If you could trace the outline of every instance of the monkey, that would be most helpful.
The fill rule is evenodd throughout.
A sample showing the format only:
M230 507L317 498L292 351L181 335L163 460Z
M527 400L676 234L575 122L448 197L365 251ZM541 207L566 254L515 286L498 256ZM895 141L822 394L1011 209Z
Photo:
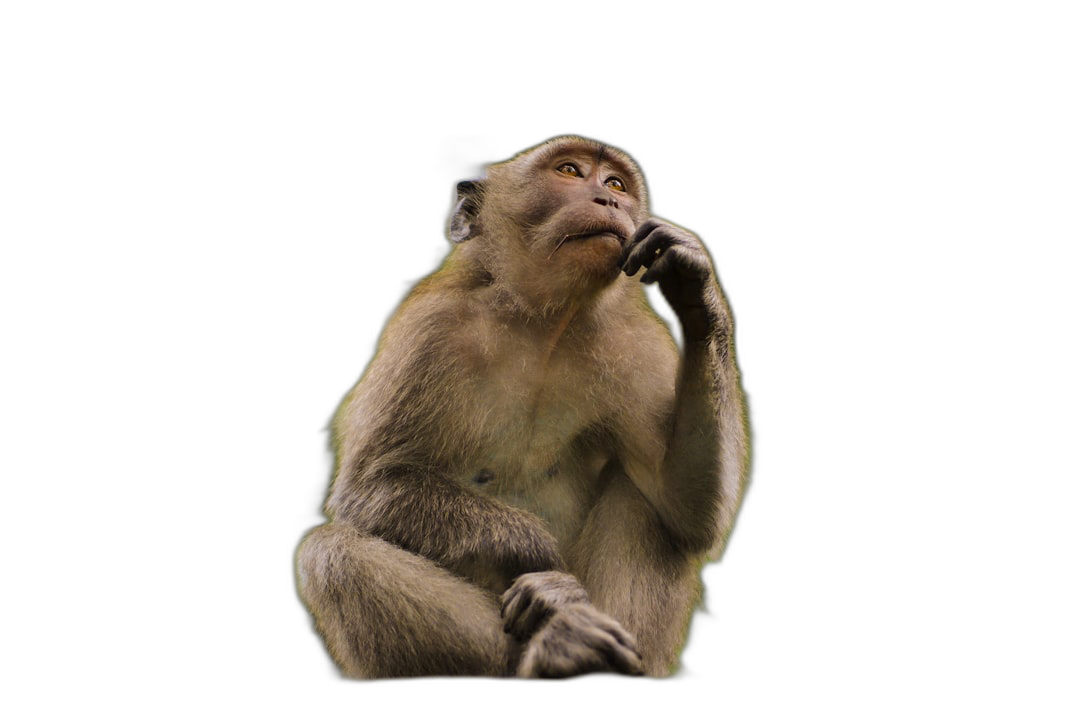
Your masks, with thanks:
M557 678L600 672L664 677L676 670L692 614L702 598L701 568L725 549L748 482L749 422L735 353L733 317L705 247L693 232L651 216L643 173L627 153L597 141L568 135L555 138L487 168L482 179L460 181L447 231L453 247L440 268L415 286L386 325L371 363L340 405L332 424L334 472L325 508L328 521L303 537L296 556L298 591L336 664L350 678L469 675ZM642 286L656 282L682 327L682 348L651 307Z

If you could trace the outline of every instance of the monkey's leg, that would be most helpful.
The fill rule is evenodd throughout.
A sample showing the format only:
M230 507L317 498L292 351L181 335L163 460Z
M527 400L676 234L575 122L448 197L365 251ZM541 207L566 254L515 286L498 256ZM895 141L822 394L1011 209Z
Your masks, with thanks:
M655 511L621 470L613 474L596 506L592 510L569 558L572 570L584 586L593 605L617 620L635 636L645 674L666 677L676 668L680 651L685 641L691 616L701 597L700 558L693 558L678 550L668 537Z
M316 528L303 539L297 555L300 594L315 618L317 628L344 674L351 677L384 677L430 675L507 675L518 651L511 638L503 632L497 598L427 560L374 537L366 536L350 525L331 523Z

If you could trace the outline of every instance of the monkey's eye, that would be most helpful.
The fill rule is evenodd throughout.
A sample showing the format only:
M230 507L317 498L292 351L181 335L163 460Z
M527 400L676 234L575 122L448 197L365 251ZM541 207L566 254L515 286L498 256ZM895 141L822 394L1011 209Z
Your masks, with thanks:
M572 163L565 163L556 168L557 172L573 177L580 177L581 174L578 168Z
M626 187L624 183L620 178L614 176L609 178L605 181L605 185L610 188L619 192L626 193Z

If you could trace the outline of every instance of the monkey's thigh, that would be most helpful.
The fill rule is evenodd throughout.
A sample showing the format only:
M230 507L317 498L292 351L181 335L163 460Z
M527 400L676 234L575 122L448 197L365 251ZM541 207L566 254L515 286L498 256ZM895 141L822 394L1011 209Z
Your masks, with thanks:
M312 530L302 542L297 555L300 595L315 618L316 626L343 672L350 677L387 677L429 675L506 675L511 650L509 637L503 632L497 598L427 560L382 540L364 535L351 526L331 523Z

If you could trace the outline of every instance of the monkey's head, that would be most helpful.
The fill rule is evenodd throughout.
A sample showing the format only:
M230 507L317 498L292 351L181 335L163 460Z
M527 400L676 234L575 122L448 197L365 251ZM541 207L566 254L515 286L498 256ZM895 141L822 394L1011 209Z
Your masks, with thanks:
M627 154L598 142L577 137L558 137L520 154L510 160L489 166L485 179L459 182L457 202L450 224L450 238L499 283L526 298L529 304L550 306L584 298L613 283L619 275L618 259L637 227L649 216L645 181L636 163Z

